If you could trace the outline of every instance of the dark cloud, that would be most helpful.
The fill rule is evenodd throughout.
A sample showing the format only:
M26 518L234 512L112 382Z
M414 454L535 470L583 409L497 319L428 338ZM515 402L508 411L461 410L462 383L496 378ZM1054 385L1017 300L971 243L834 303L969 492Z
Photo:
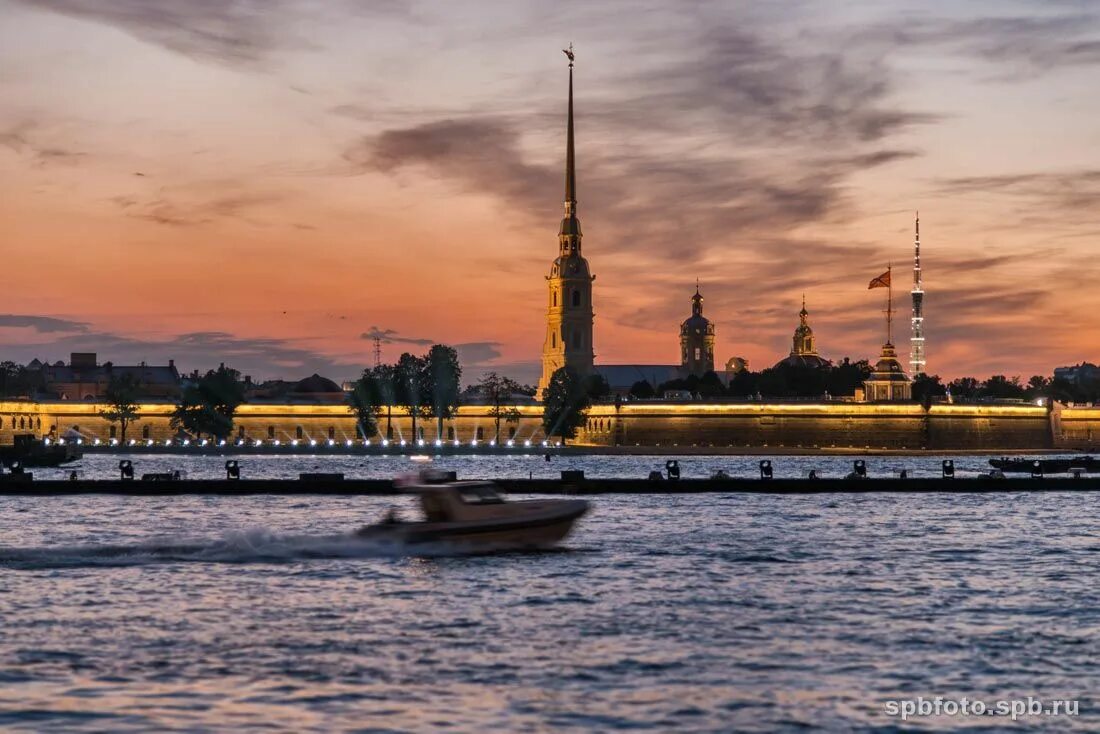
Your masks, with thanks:
M52 317L10 314L0 314L0 328L31 328L40 333L77 332L86 332L90 329L88 323Z
M112 26L138 39L204 62L213 62L232 66L255 67L266 65L279 50L309 48L317 34L306 34L307 25L324 19L336 23L346 23L348 15L410 18L405 0L373 0L369 3L340 0L319 4L297 0L18 0L29 6Z
M252 216L252 211L283 200L283 194L267 192L228 192L220 194L200 194L193 191L161 191L149 197L125 196L114 196L109 200L122 210L127 216L173 227L199 226L223 219L236 219L248 221L254 224L263 224Z
M200 60L240 65L254 65L265 59L274 49L293 43L288 20L296 3L286 0L188 0L181 2L174 0L21 0L27 5L116 27L139 39Z
M24 121L0 132L0 146L5 147L21 155L29 157L35 166L40 167L55 163L64 164L74 164L86 157L86 153L43 141L44 133L39 123L28 121Z
M484 367L498 359L501 355L499 342L491 341L477 342L461 343L453 345L457 352L464 369Z
M950 19L941 18L911 19L888 26L879 26L859 33L865 39L877 37L886 44L938 47L953 53L982 59L995 66L1001 80L1017 80L1041 75L1060 68L1094 66L1100 63L1100 17L1093 3L1073 3L1064 6L1065 11L1049 13L1039 16L1018 16Z
M378 339L384 344L403 343L424 346L432 345L436 342L431 339L410 337L401 336L396 330L390 329L382 329L376 326L371 326L369 330L361 334L360 338L364 340L371 340Z
M957 196L995 196L1006 197L1017 203L1017 209L1005 212L1011 227L1023 222L1040 225L1050 223L1061 225L1090 224L1095 222L1095 214L1100 204L1100 170L1085 169L1076 171L1040 172L962 177L943 179L938 182L939 192L944 195Z
M604 70L594 83L579 78L577 100L580 215L592 242L594 232L603 263L621 273L658 269L665 277L710 269L736 251L754 250L767 260L797 261L801 270L816 267L835 255L794 234L795 229L850 214L854 206L847 193L852 176L875 167L895 164L919 155L918 151L886 144L886 139L915 125L938 119L931 113L898 108L891 100L894 83L878 50L832 43L820 36L784 43L728 7L700 6L681 13L657 2L653 10L676 26L677 33L636 32L619 42L628 44L631 62ZM456 190L501 198L503 214L527 224L552 222L561 205L563 112L559 101L551 108L487 114L480 112L425 119L360 138L345 150L345 159L357 170L397 175L412 171L450 182ZM343 115L360 115L361 108L349 104L336 109ZM597 17L595 23L619 22L611 17Z

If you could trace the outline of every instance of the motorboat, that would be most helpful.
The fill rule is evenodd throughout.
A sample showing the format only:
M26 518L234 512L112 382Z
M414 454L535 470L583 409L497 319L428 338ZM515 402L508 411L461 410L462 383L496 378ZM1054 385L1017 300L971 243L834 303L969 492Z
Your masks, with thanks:
M491 481L451 481L426 471L410 480L400 480L397 485L404 491L418 495L424 519L411 521L399 519L393 509L381 522L363 527L355 534L361 538L411 544L439 543L474 550L511 550L549 547L565 538L572 529L575 522L589 510L588 501L573 499L553 499L506 502Z

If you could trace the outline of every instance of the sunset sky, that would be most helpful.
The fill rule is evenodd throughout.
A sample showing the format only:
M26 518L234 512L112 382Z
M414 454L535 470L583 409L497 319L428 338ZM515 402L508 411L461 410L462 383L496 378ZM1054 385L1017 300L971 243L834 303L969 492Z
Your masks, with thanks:
M372 361L371 331L385 332L384 359L439 341L459 346L470 379L490 368L534 382L544 333L547 273L556 251L563 183L567 43L575 43L579 213L595 284L597 363L677 363L677 325L688 315L696 277L717 330L717 362L743 355L758 370L787 354L803 292L824 357L874 357L884 338L882 291L867 291L867 282L894 262L901 356L908 357L908 307L914 210L922 215L928 370L944 377L1049 374L1053 367L1100 356L1100 3L1063 1L749 2L403 2L399 0L0 0L0 237L4 286L0 290L0 359L66 359L70 351L97 351L101 360L175 362L184 370L229 364L259 379L321 374L348 379Z

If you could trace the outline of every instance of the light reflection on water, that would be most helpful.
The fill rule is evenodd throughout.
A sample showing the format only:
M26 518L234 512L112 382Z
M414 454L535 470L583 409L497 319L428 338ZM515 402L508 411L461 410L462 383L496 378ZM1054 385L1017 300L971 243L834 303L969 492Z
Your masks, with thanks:
M541 731L551 730L774 731L806 727L867 731L901 724L883 715L884 700L934 695L1003 698L1029 695L1081 699L1081 718L1029 722L1050 730L1096 730L1100 724L1090 697L1100 681L1094 662L1100 655L1100 524L1089 494L756 496L740 495L602 496L561 552L422 559L338 537L406 498L302 497L0 497L0 728L93 731L273 729L292 731L372 730Z

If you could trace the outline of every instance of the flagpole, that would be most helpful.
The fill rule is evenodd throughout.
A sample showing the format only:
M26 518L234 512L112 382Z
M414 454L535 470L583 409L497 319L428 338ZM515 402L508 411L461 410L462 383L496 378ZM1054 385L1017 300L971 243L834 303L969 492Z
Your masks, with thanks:
M892 343L892 263L888 265L888 273L887 277L888 291L887 316L887 343Z

